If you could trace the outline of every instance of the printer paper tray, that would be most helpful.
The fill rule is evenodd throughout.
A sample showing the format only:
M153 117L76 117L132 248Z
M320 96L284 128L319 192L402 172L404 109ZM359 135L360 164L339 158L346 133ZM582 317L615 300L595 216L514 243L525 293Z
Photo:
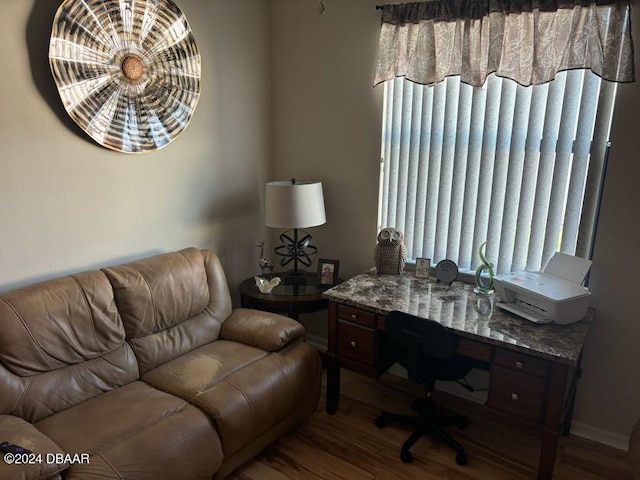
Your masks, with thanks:
M496 305L501 309L513 313L526 319L532 322L540 324L545 324L552 323L552 320L544 319L536 316L531 313L524 310L515 305L510 303L498 302Z

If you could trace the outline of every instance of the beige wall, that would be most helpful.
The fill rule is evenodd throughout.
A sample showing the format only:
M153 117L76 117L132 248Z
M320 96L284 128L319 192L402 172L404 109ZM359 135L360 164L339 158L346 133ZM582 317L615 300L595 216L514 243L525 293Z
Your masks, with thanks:
M591 278L590 287L594 295L593 305L597 311L596 322L591 330L585 350L583 379L580 387L576 415L577 419L606 431L628 436L634 422L640 418L640 335L639 286L636 271L640 266L640 189L638 183L640 176L638 121L640 109L640 82L619 85L611 137L612 141ZM636 41L640 38L640 12L635 7L632 12L632 33ZM640 56L636 47L636 78L640 78Z
M372 266L371 254L376 236L382 97L382 87L371 88L380 21L372 0L323 0L327 10L323 16L317 13L318 0L274 0L272 12L274 133L273 140L273 174L279 178L297 177L324 181L328 224L313 230L321 255L340 260L343 276L348 277ZM640 202L638 147L637 118L640 111L640 84L620 86L611 155L592 275L593 304L599 310L584 353L584 374L579 387L573 431L623 448L633 423L640 415L640 378L638 374L640 330L637 305L638 285L622 275L640 265L640 224L637 214ZM640 18L633 22L636 38L640 38Z
M275 0L272 4L272 35L273 179L297 178L323 181L327 225L309 230L320 248L320 257L340 260L340 275L345 279L370 267L376 238L377 204L380 157L380 132L382 109L382 88L371 88L380 19L373 0L325 1L327 9L324 15L318 14L318 0Z
M141 155L118 154L97 145L68 118L57 93L48 65L48 43L53 15L60 1L0 0L0 169L0 291L40 279L189 246L214 248L220 255L232 286L255 271L257 253L253 245L263 237L260 195L270 157L270 88L268 3L258 0L179 0L179 4L189 21L202 55L202 90L199 104L188 128L172 143L157 152Z

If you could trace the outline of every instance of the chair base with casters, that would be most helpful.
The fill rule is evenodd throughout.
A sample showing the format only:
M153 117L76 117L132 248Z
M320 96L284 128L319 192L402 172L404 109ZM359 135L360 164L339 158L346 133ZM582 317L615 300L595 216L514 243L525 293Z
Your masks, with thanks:
M423 435L430 435L439 439L451 447L456 451L456 455L455 460L458 465L467 465L467 458L463 446L456 441L442 429L445 427L454 425L463 430L468 424L468 418L464 415L457 414L435 415L436 406L431 396L428 396L424 399L417 399L412 402L412 408L420 412L419 416L404 415L387 412L382 412L375 420L375 424L380 428L384 428L387 424L390 421L408 425L417 425L413 432L403 444L400 451L400 457L403 463L411 462L413 458L410 449Z
M401 447L400 458L405 464L413 459L410 449L423 435L431 435L449 445L456 453L455 461L459 465L467 465L467 458L463 447L444 431L444 427L456 425L460 430L469 424L466 415L453 414L439 415L433 399L436 381L460 381L474 368L475 364L473 360L455 354L455 340L447 328L437 322L417 317L403 312L393 311L385 319L385 331L391 347L391 357L407 369L407 374L410 381L424 385L425 397L412 401L412 408L420 413L416 416L412 416L383 412L375 419L376 426L383 428L390 421L417 426Z

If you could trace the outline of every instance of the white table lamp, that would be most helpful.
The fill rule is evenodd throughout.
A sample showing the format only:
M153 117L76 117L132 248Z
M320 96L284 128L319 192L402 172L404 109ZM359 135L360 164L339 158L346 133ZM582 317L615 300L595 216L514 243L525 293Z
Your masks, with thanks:
M266 183L265 202L265 223L268 227L294 229L291 237L287 231L279 236L283 244L275 248L275 254L281 257L280 265L285 266L293 261L293 274L298 273L298 263L308 266L312 264L318 249L310 243L311 236L305 233L300 239L298 229L307 228L321 225L326 223L322 182L300 181L293 179L289 181L275 181Z

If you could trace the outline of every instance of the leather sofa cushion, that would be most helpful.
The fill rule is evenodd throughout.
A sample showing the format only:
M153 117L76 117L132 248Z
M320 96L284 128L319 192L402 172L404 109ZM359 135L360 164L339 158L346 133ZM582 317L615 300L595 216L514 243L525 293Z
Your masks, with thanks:
M42 462L19 465L12 465L0 460L0 479L8 480L13 479L21 479L26 480L52 478L69 466L63 462L59 464L52 462L47 462L46 454L60 454L65 453L52 440L39 431L31 424L18 417L5 415L0 415L0 440L12 443L27 449L35 455L41 455Z
M9 413L23 418L30 422L35 422L120 386L138 380L136 359L130 346L124 343L113 351L91 360L43 374L26 377L15 376L0 366L0 407L4 413Z
M192 248L181 251L158 255L120 266L103 269L113 286L118 307L125 323L127 338L143 337L157 331L170 328L203 311L208 304L210 299L206 273L203 260L198 250Z
M189 248L180 251L158 255L124 265L102 269L113 286L116 303L125 327L127 338L137 356L141 374L198 347L218 339L221 324L231 313L231 299L223 270L217 257L213 252Z
M280 422L285 416L290 415L305 401L311 392L316 392L320 380L321 364L319 353L306 343L298 342L276 353L270 353L241 343L219 340L209 345L203 346L149 372L143 376L142 380L162 390L183 398L209 414L214 419L226 458Z
M197 479L209 479L222 463L222 452L219 438L209 418L200 410L181 399L160 391L138 381L104 394L37 423L36 427L56 442L67 454L91 454L89 463L73 463L65 474L66 479L114 479L131 478L142 479L177 478L186 480Z
M0 295L0 327L2 331L0 338L0 362L11 372L20 376L27 376L59 369L95 358L113 350L125 341L125 332L114 301L112 288L104 274L98 271L91 271L39 283Z
M201 393L206 392L213 386L237 371L267 356L269 352L234 342L222 340L217 341L194 350L149 372L142 377L143 381L173 394L181 393L180 397L190 401L197 398Z
M115 304L112 287L101 271L91 271L35 284L0 295L0 407L0 413L12 414L33 422L140 378L137 362L130 346L125 341L125 330Z

